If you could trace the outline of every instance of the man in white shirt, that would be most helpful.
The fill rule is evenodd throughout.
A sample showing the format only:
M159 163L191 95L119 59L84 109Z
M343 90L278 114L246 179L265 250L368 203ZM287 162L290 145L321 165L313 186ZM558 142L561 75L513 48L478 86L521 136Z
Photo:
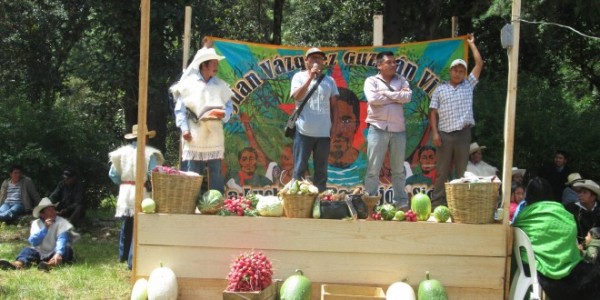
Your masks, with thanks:
M469 161L467 164L467 171L472 173L478 176L492 176L497 175L498 169L490 165L483 160L482 150L486 148L486 146L479 146L477 142L475 142L470 144L469 157Z

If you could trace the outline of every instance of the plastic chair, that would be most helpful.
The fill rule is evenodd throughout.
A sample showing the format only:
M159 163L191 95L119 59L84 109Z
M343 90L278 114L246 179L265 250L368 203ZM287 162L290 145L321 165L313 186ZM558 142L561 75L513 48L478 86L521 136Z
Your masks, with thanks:
M532 287L532 291L529 296L529 299L534 300L540 300L541 298L542 290L538 280L536 268L536 263L530 240L526 234L519 228L514 228L514 238L513 253L518 267L512 282L510 290L510 300L524 300L529 287ZM530 277L525 275L523 263L521 257L521 248L525 249L528 261Z

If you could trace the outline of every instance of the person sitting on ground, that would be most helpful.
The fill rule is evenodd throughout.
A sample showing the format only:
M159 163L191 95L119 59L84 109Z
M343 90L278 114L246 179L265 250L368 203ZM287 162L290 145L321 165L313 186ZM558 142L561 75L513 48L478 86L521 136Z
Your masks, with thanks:
M577 182L583 181L581 175L578 173L572 173L567 177L567 181L565 184L566 187L563 191L561 200L562 200L563 205L568 205L566 204L578 202L579 199L577 191L573 188L573 184Z
M21 250L14 262L10 262L6 260L0 260L0 268L4 270L11 270L22 269L28 267L33 263L37 263L40 270L47 271L64 263L72 262L74 253L72 244L78 235L72 230L73 226L65 219L57 215L57 211L54 205L49 198L43 198L33 211L33 217L37 219L32 222L29 239L28 240L32 247L26 247Z
M598 254L600 251L600 227L594 227L590 229L585 239L585 245L584 260L592 264L597 264L598 260L597 261Z
M31 179L28 177L22 174L22 167L18 165L14 165L9 169L10 177L3 182L0 189L0 221L8 222L16 220L21 215L30 212L33 207L40 201L40 197Z
M482 150L488 148L485 146L479 146L477 142L475 142L470 144L469 155L469 159L466 170L478 176L492 176L497 175L498 169L490 165L483 160Z
M524 187L519 183L513 183L511 187L511 194L509 210L509 220L513 220L515 212L519 204L523 201L524 197Z
M523 185L524 178L526 171L526 169L519 169L518 167L514 167L513 166L512 171L511 183L517 183L521 185Z
M582 180L584 181L575 182L573 185L578 194L579 200L580 201L568 204L564 207L573 215L576 222L578 233L578 242L581 247L588 232L592 227L600 226L600 206L598 203L600 192L600 186L595 182L591 180Z
M85 210L83 198L84 189L83 188L83 184L79 178L76 171L72 168L68 167L62 173L63 180L60 181L54 191L50 195L49 197L57 206L58 215L69 220L70 223L77 226L85 214Z
M513 226L523 230L530 240L535 257L538 280L545 294L551 299L600 299L600 273L595 266L584 261L576 244L577 228L575 221L570 213L566 211L563 205L553 200L553 189L548 181L540 177L536 177L531 180L526 189L526 197L525 204L515 216ZM522 258L524 263L528 263L527 256L523 254Z

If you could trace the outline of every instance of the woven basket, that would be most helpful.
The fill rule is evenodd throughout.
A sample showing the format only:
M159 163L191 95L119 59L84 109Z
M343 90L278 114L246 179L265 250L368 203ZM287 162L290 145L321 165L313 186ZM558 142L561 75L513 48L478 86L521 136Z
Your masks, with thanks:
M292 194L283 194L280 196L283 201L284 212L286 217L293 218L311 218L312 214L313 206L317 196L317 194L300 195Z
M479 224L494 223L494 213L497 204L499 183L461 183L455 184L445 183L446 197L453 221L458 223Z
M161 213L188 214L194 214L203 176L172 175L156 172L152 172L151 180L152 182L152 197L156 204L156 212Z

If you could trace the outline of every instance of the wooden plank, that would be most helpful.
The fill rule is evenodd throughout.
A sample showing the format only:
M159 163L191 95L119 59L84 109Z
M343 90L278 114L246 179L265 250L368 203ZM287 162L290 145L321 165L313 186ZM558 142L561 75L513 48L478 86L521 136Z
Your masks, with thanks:
M222 279L220 280L213 280L190 278L178 278L179 294L177 299L184 300L207 300L222 299L222 292L226 286L226 281ZM502 299L502 290L471 288L466 288L446 287L446 289L449 299L458 300L487 299L485 300ZM321 285L327 282L313 282L312 293L312 299L321 299ZM416 292L418 284L416 284L412 286ZM387 290L387 286L379 286L386 290Z
M357 221L309 219L232 217L166 214L139 214L138 244L195 247L233 248L253 248L267 250L291 250L331 252L406 254L421 254L451 256L506 256L506 228L500 224L487 224L483 225L423 222L413 223L407 222Z
M322 282L330 281L346 284L364 284L387 285L394 281L409 278L410 282L423 280L426 271L430 272L432 277L438 279L446 286L492 289L504 289L505 257L476 257L381 254L376 255L360 253L293 251L269 250L264 252L274 265L274 278L286 278L294 273L295 269L300 269L312 280ZM178 277L217 278L226 278L232 259L247 249L151 246L139 245L139 254L144 260L139 262L138 275L147 276L161 262L175 272Z

